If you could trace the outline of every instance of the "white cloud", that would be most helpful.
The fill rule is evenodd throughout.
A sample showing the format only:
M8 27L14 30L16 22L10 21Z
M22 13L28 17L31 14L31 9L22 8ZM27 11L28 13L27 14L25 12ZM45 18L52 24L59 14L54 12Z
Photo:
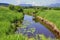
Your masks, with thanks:
M34 1L30 3L33 5L36 6L41 6L43 5L39 2Z
M21 3L20 1L22 0L15 0L16 4L17 5Z
M23 3L28 4L30 4L38 6L47 5L51 4L52 3L56 3L56 0L15 0L16 4L17 5L22 3L25 4Z
M37 6L38 6L38 3L37 3L33 1L32 4L32 5Z

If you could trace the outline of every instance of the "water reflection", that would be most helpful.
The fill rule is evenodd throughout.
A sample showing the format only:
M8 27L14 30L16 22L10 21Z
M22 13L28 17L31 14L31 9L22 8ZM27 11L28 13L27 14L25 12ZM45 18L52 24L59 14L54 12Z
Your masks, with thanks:
M24 18L22 25L22 28L19 28L19 26L16 32L17 33L23 33L25 35L30 36L28 37L35 36L37 35L35 34L42 34L46 36L47 37L55 38L55 37L52 32L51 32L41 24L39 22L35 22L33 19L33 16L25 15Z

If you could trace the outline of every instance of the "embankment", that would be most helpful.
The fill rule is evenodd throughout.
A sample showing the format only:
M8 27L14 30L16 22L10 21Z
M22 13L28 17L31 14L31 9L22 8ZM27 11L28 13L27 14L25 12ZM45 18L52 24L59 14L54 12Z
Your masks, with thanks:
M48 28L51 32L52 30L52 33L57 37L55 38L60 38L60 30L58 30L57 26L51 22L39 16L36 16L35 19L36 20L41 23L45 25L47 29Z

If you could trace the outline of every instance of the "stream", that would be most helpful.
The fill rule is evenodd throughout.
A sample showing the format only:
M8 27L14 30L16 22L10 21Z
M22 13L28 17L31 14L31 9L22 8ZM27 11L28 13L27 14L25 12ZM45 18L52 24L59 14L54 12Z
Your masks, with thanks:
M29 37L35 37L37 33L38 34L42 34L48 38L48 37L55 38L54 34L48 29L43 25L41 23L37 22L36 22L32 19L35 17L28 15L24 15L24 18L22 24L22 28L18 27L18 30L17 28L16 33L20 34L21 33L28 36Z

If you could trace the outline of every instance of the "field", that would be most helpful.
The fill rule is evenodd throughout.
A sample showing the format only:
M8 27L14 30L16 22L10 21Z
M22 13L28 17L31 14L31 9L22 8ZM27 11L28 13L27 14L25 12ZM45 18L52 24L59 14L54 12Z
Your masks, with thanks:
M15 34L16 28L17 26L16 25L17 23L16 23L16 21L20 22L23 18L24 15L23 15L23 12L18 12L16 10L11 10L11 9L9 9L9 7L3 7L3 6L0 6L0 40L35 40L35 38L33 37L32 38L29 38L26 35L25 36L23 34ZM60 14L59 13L60 13L60 11L57 11L57 10L45 10L45 11L40 11L39 9L38 13L36 13L37 16L40 16L52 22L55 24L56 24L58 29L60 29L59 23L60 24ZM35 12L36 10L35 9L24 9L24 13L29 13L29 14ZM44 35L39 35L39 37L41 37L41 40L51 40L50 38L47 38ZM38 40L38 36L36 36L36 40ZM16 23L15 26L14 23ZM20 25L20 24L17 24ZM12 25L13 24L13 25ZM19 26L20 27L20 26Z

